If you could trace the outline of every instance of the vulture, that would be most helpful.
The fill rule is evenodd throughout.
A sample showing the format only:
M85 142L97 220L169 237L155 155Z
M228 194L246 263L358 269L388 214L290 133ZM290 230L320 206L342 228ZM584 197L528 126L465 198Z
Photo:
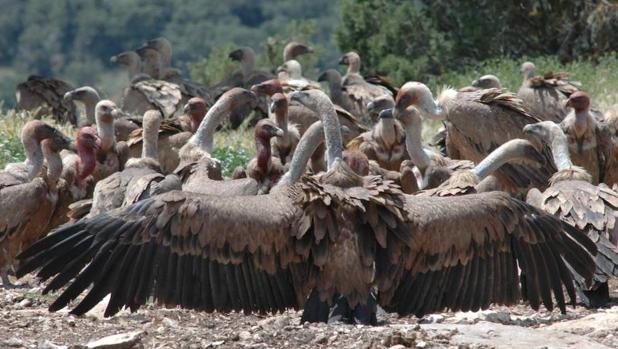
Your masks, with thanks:
M542 120L528 112L522 101L513 95L497 89L488 89L471 92L458 92L448 88L439 95L438 100L434 100L431 92L424 84L417 82L408 82L401 87L397 96L396 111L400 112L411 106L417 109L423 116L431 119L444 121L446 128L446 144L448 156L453 159L466 159L475 163L479 162L500 145L511 139L523 137L523 128L526 124L535 123ZM495 174L506 191L517 192L530 187L545 187L554 170L551 166L541 167L526 165L505 164ZM550 156L545 149L544 155Z
M76 206L81 208L86 211L90 209L92 200L86 198L91 196L94 180L91 175L94 171L96 167L96 152L101 146L101 142L96 134L96 130L91 127L82 127L77 133L75 143L76 153L65 150L61 151L62 163L62 170L58 187L58 199L53 214L45 231L45 234L62 224L75 217ZM82 212L78 216L84 216L87 212Z
M284 92L288 93L290 92L307 89L320 89L320 86L318 82L310 80L306 78L302 75L302 68L300 63L296 60L288 60L281 65L277 69L277 73L285 77L285 79L278 78L281 83L284 91Z
M341 107L353 115L362 115L363 111L359 103L355 103L348 94L344 93L342 85L342 76L336 69L328 69L321 74L318 78L318 82L328 82L330 97L333 103ZM371 118L373 122L377 121L377 114L375 118Z
M377 161L381 168L393 171L399 171L402 161L409 159L406 149L405 140L406 135L399 121L394 119L392 111L389 113L379 113L379 120L373 127L371 131L365 132L350 141L347 145L347 149L354 150L358 150L363 153L371 160Z
M124 142L117 142L115 135L114 122L121 112L114 102L110 100L100 100L95 107L95 114L97 134L101 141L101 146L97 153L97 162L93 177L96 182L114 173L123 169L125 163L128 158L128 145Z
M314 52L313 48L304 44L292 41L287 43L283 50L283 62L288 62L286 61L292 60L299 56L310 53Z
M143 62L142 68L142 72L147 75L152 79L159 80L161 79L161 69L160 56L157 50L151 48L147 46L139 47L135 52L139 55Z
M4 287L12 287L8 277L8 273L15 261L15 257L25 248L36 241L46 233L46 228L53 214L58 198L58 183L62 170L62 160L59 154L60 150L68 146L63 139L51 137L41 140L41 149L46 162L46 171L44 175L38 176L24 183L3 187L0 191L0 244L0 274Z
M181 104L182 94L180 87L176 84L157 79L145 73L139 73L139 55L133 51L126 51L110 58L112 62L121 65L126 66L129 73L130 86L123 92L123 108L126 112L134 114L142 115L147 111L151 109L157 109L161 111L165 118L175 114Z
M603 178L603 182L613 187L618 183L618 171L614 170L618 168L618 151L616 151L616 146L610 146L611 151L610 154L606 154ZM618 104L612 106L605 112L604 121L610 134L610 138L613 144L618 144Z
M541 76L535 76L535 65L531 62L526 62L521 65L521 71L523 75L523 81L517 95L530 109L536 115L542 116L544 120L550 120L556 122L560 122L564 119L568 112L565 106L566 101L571 94L579 90L579 83L567 80L567 74L563 73L548 72Z
M272 146L273 156L277 158L283 166L290 162L301 136L297 126L288 122L288 101L286 96L281 93L276 93L271 96L271 104L269 112L274 115L274 120L276 121L276 125L283 131L283 135L272 139Z
M86 119L76 117L78 126L90 126L96 124L95 111L96 105L101 99L98 92L92 87L88 86L84 86L79 88L68 91L64 96L64 99L72 102L78 101L84 104L85 113ZM137 120L125 117L120 117L114 120L114 126L116 139L120 141L126 141L128 138L130 133L139 128Z
M172 53L173 53L171 43L165 37L160 37L148 41L143 47L157 52L159 60L159 79L167 81L176 84L180 87L183 97L183 103L185 103L191 98L196 97L200 97L210 101L211 99L207 90L206 87L200 85L181 77L181 70L171 67Z
M499 78L494 75L488 74L490 75L484 75L479 78L472 81L471 86L464 87L458 90L460 92L470 92L485 89L495 88L500 89L502 88Z
M348 97L355 105L353 114L358 117L363 124L369 127L373 125L372 121L367 110L367 104L375 98L386 95L392 96L392 92L383 86L371 84L366 81L360 73L361 62L360 57L356 52L348 52L340 58L339 63L348 66L346 75L342 78L342 85L343 91Z
M94 216L118 207L125 206L159 193L180 189L181 185L179 178L175 175L162 176L160 165L158 161L158 133L162 117L159 111L151 110L145 113L143 120L143 130L142 153L141 158L132 158L127 161L123 170L116 172L97 182L94 191L92 205L89 216Z
M583 167L592 177L592 184L598 184L604 182L611 186L614 182L608 182L604 180L604 176L606 160L611 158L613 145L609 128L606 124L597 120L590 111L590 98L585 92L577 91L570 95L565 105L573 109L563 120L560 125L567 138L570 156L571 161L577 166ZM614 169L608 168L607 173L609 177L613 176Z
M585 232L596 245L598 250L596 261L597 268L595 272L592 285L588 285L581 279L575 278L580 298L587 307L598 307L606 305L610 301L608 285L608 278L618 276L618 226L616 222L618 218L618 193L604 185L594 185L591 181L591 176L585 169L574 165L570 158L568 141L566 136L558 125L550 121L525 126L524 133L537 144L544 143L549 144L558 170L551 178L549 188L542 192L536 189L531 189L528 193L526 201L541 210L558 217L563 221Z
M192 97L183 108L184 114L176 121L166 120L162 122L158 132L158 161L163 173L171 173L176 169L180 162L179 151L187 142L192 136L205 116L207 109L206 101L200 97ZM127 143L130 157L137 158L141 156L143 147L143 130L137 130L132 133Z
M236 169L233 177L234 179L245 178L253 178L258 184L258 190L257 194L263 194L268 193L271 188L276 184L285 171L283 166L278 157L272 156L271 147L271 139L275 137L283 137L284 131L280 128L270 119L261 119L256 125L254 132L254 137L256 149L256 156L250 160L245 169Z
M480 162L471 169L465 169L454 171L447 180L435 188L423 191L418 195L439 196L448 196L463 195L488 191L493 191L487 183L483 183L502 166L508 163L519 162L526 162L540 166L546 165L546 158L538 152L534 146L529 141L522 139L513 139L503 144L490 153L487 157Z
M301 135L302 135L309 126L320 119L320 116L300 103L290 100L288 95L288 120L296 125ZM339 121L343 126L347 127L349 131L346 135L348 139L343 140L347 142L361 133L370 130L364 126L350 113L335 105L336 110ZM255 85L250 89L259 96L266 96L271 97L276 93L284 93L282 83L277 79L271 79Z
M18 108L31 111L40 108L37 113L37 116L51 115L56 120L60 122L69 122L74 125L77 125L75 105L72 103L63 99L64 94L68 91L74 89L67 83L60 80L34 75L30 75L27 80L18 84L16 88L16 99Z
M41 141L45 139L53 139L55 144L64 144L70 148L70 141L58 130L45 122L38 120L33 120L26 123L22 128L20 136L26 159L23 163L13 163L7 164L4 170L0 172L0 189L5 187L28 182L40 174L43 169L44 163L44 157L41 145Z
M448 158L424 148L422 144L422 119L420 114L416 108L410 107L404 109L400 107L400 100L394 110L394 116L400 121L402 126L405 131L405 146L408 155L412 162L420 171L422 178L420 187L423 189L429 189L437 187L451 176L455 171L473 169L474 163L468 160L461 160ZM393 114L393 109L385 109L379 114Z
M283 61L284 63L291 60L295 60L299 56L309 53L313 53L314 51L312 47L293 41L291 41L284 47L283 52ZM282 70L277 72L277 78L282 81L288 80L289 76L286 70Z
M71 310L71 314L84 314L110 293L105 315L112 316L124 307L135 311L151 297L161 304L205 311L275 312L301 307L311 293L302 318L312 321L325 321L321 304L332 304L336 294L354 311L366 305L372 312L368 297L374 287L379 291L378 303L388 311L419 316L446 309L467 311L487 308L491 304L516 304L524 295L534 310L542 303L550 310L556 305L565 313L566 309L565 289L573 303L576 297L569 268L583 278L591 278L595 268L593 257L597 248L581 231L504 193L497 192L445 198L407 196L379 177L357 175L343 162L340 128L334 107L326 95L318 90L294 92L290 97L322 115L327 147L328 173L300 178L304 167L294 159L290 169L269 194L258 196L220 196L173 191L61 227L20 254L19 277L36 270L41 280L50 280L42 292L61 291L48 310L57 312L85 292L84 297ZM518 268L526 274L526 283L519 282Z

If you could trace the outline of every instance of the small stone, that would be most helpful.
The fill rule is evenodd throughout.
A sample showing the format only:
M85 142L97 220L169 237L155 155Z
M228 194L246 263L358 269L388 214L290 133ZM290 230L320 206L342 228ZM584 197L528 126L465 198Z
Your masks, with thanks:
M213 341L215 342L211 342L207 344L206 343L206 348L211 348L220 346L224 344L226 342L224 341Z
M2 342L3 345L7 347L14 347L18 348L25 347L26 345L23 340L14 337L12 338L11 338Z
M427 342L423 341L419 341L416 345L417 348L425 348L427 346Z
M46 340L38 344L37 349L68 349L68 347L66 346L61 345L57 345L53 343L48 340Z
M134 347L145 335L145 331L137 331L133 332L114 335L102 338L98 340L93 342L89 342L86 346L86 348L91 349L129 349Z
M403 349L407 348L405 346L401 344L399 344L389 347L389 349Z
M430 314L432 315L425 316L421 321L421 323L440 323L444 322L445 318L445 316L438 314Z
M26 307L30 307L32 304L32 300L27 298L26 298L22 300L18 303L19 306L24 308Z
M172 319L165 317L164 319L163 317L162 323L166 326L174 328L178 326L178 322Z
M328 337L326 335L322 334L321 334L317 336L313 342L313 343L318 344L326 344L328 340Z
M252 338L251 333L248 331L241 331L238 335L240 339L246 341Z

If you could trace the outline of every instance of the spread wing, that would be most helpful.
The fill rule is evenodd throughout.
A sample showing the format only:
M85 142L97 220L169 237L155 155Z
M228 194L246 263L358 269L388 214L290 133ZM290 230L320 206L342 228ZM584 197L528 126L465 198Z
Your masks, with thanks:
M75 315L85 313L110 293L111 298L105 313L109 317L126 305L134 310L144 304L149 296L166 305L210 311L239 310L261 312L282 310L298 306L299 300L304 300L300 286L308 282L301 272L305 258L295 252L291 233L300 213L295 203L283 193L273 196L232 197L224 198L174 191L62 227L38 242L20 256L23 261L17 274L22 275L40 268L38 276L44 280L52 278L44 292L56 290L64 286L69 285L49 308L53 311L61 309L86 290L86 295L72 311Z
M515 303L522 297L530 302L532 308L537 309L542 301L547 309L553 309L552 292L561 311L565 311L564 287L567 291L571 301L575 302L575 293L569 267L586 279L591 279L595 266L590 253L596 253L595 245L581 232L538 210L501 192L479 194L445 198L408 196L406 207L410 226L406 237L390 236L386 248L379 250L376 265L376 277L380 291L380 301L386 309L403 314L414 314L418 316L447 308L453 310L474 311L487 308L491 303L511 305ZM526 276L525 281L518 276L518 266Z

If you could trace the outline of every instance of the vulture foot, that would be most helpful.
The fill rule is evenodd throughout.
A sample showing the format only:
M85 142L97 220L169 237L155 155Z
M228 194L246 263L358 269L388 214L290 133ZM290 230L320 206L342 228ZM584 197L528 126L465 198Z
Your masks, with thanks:
M330 324L335 324L339 323L348 324L377 325L377 303L375 294L371 293L365 305L359 305L352 309L345 298L339 295L335 295L333 307L329 306L327 302L320 301L318 294L315 289L305 303L303 314L301 318L301 323L308 322L326 322Z
M9 278L9 277L6 271L2 271L0 274L0 277L2 281L2 285L0 287L4 289L15 289L28 288L28 285L20 284L13 284Z

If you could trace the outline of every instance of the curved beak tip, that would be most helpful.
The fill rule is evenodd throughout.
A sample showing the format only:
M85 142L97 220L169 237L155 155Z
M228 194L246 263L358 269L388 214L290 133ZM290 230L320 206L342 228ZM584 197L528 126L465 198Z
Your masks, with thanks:
M282 137L284 135L284 131L283 130L278 128L277 130L276 128L275 135L278 137Z
M189 104L185 104L183 107L183 111L184 113L188 113L190 109L190 105Z
M117 63L118 59L118 57L117 56L114 56L110 57L110 62L113 63Z

